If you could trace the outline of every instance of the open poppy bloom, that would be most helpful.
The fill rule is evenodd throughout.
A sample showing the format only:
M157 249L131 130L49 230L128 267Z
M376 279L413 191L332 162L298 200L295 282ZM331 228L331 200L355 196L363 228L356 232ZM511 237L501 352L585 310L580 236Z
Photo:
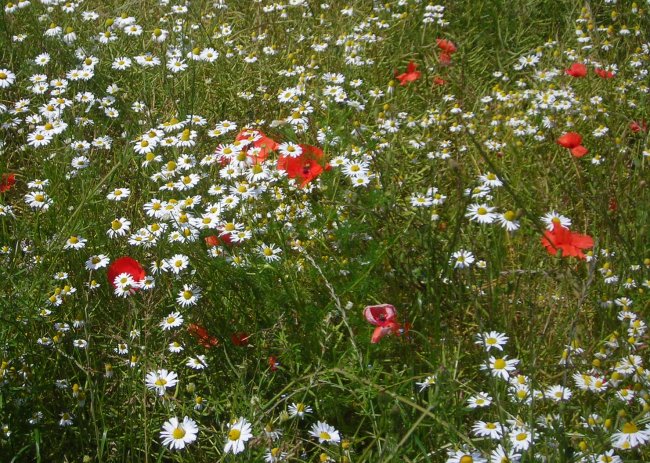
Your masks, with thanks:
M299 157L283 156L278 157L277 169L286 171L289 178L296 178L301 180L301 187L303 187L320 175L323 171L331 168L327 162L324 167L320 164L325 153L319 148L311 145L301 145L302 151Z
M15 174L11 173L10 174L4 173L6 174L2 174L2 176L0 179L0 193L3 193L11 189L15 184Z
M396 77L401 83L399 84L403 86L410 82L412 82L420 78L421 74L419 71L416 71L417 65L412 61L410 61L407 67L407 71L397 76L397 71L395 71Z
M437 45L440 50L439 59L440 64L446 66L451 64L452 55L458 50L454 43L449 40L445 39L437 39L436 42Z
M250 140L253 148L248 148L246 152L248 156L252 161L255 164L262 162L268 157L269 152L277 150L278 143L268 137L261 131L252 129L244 129L236 136L236 141L246 140Z
M560 249L563 257L569 256L573 256L584 260L586 257L581 249L587 249L593 247L594 242L592 237L583 234L573 233L568 229L557 223L555 223L552 231L545 231L541 241L551 255L556 255Z
M194 337L198 340L199 344L207 349L217 346L219 343L217 339L209 334L207 330L203 326L192 323L188 326L188 332Z
M376 326L371 338L371 343L377 343L382 338L388 334L393 333L398 333L401 327L399 323L396 320L396 310L394 306L389 304L382 304L378 305L364 307L364 315L367 321Z
M575 157L581 157L588 153L588 151L585 147L581 145L582 141L582 136L575 132L567 132L558 138L557 143L562 147L570 149L571 154Z
M574 63L567 69L565 71L566 74L576 78L584 78L587 74L587 66L581 63Z
M604 79L609 79L614 77L614 76L613 72L603 69L599 68L595 68L594 71L598 76Z
M110 285L115 289L117 288L115 281L117 276L125 273L130 275L134 281L134 282L139 283L145 278L146 274L145 270L137 260L127 256L123 256L115 260L108 268L107 273L107 277Z

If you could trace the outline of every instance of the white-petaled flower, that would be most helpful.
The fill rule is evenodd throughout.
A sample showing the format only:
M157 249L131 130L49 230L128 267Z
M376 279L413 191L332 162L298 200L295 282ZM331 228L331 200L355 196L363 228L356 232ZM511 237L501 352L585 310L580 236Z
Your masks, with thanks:
M289 142L285 142L278 145L278 150L281 155L289 157L296 158L302 154L303 150L299 145L294 143Z
M116 188L111 192L107 195L107 199L115 201L120 201L129 197L130 195L130 189L126 188Z
M15 81L15 74L11 71L7 69L0 69L0 88L7 88L12 85Z
M448 457L445 463L486 463L487 460L480 455L481 454L474 450L464 449L459 450L448 450Z
M47 210L52 203L52 199L48 197L48 195L42 191L34 191L25 195L25 201L31 208L36 209Z
M201 296L201 289L193 285L183 284L183 290L180 291L176 300L178 304L184 307L196 305Z
M181 326L184 320L182 316L179 312L172 312L160 322L159 326L164 330L169 330L176 327Z
M267 262L271 262L275 261L280 260L279 254L283 251L274 244L267 245L263 243L258 246L257 250L260 256L264 258Z
M340 435L338 431L332 426L324 422L318 421L317 423L313 424L309 434L319 440L319 443L331 443L338 444L340 441Z
M485 349L489 352L492 348L497 349L502 351L504 346L507 342L509 338L505 334L494 331L477 334L475 344L483 345Z
M498 440L502 437L503 431L503 427L500 423L496 422L491 422L477 421L472 427L473 433L478 437L488 437L491 439Z
M520 227L519 221L515 220L517 214L513 211L509 210L505 212L496 216L497 222L504 228L508 231L512 232L518 230Z
M513 450L518 450L523 451L527 450L530 446L532 442L532 436L531 432L524 428L520 427L515 427L510 431L509 436L510 442Z
M178 378L176 373L165 369L161 369L148 373L146 377L146 384L147 388L152 389L157 391L158 395L163 396L167 388L171 388L175 387L178 382Z
M130 229L131 222L123 217L114 219L111 223L111 228L107 231L107 235L111 238L119 237L120 236L124 236Z
M434 375L430 375L423 380L425 381L417 382L416 383L419 387L421 392L436 384L436 376Z
M164 423L160 435L163 445L167 446L171 449L183 449L186 445L195 441L198 433L198 427L195 421L190 418L185 416L182 422L179 422L178 418L174 417Z
M546 389L543 395L547 398L557 402L563 401L567 401L572 397L572 392L570 389L560 385L553 385Z
M236 421L229 425L229 429L224 448L224 453L232 452L233 454L237 454L243 452L245 448L245 442L249 440L253 436L251 430L251 425L245 418L241 417Z
M489 362L489 366L484 364L480 365L480 369L485 370L490 370L490 372L493 376L500 377L505 380L509 378L511 373L515 371L519 361L518 359L507 359L507 355L502 358L496 358L490 355Z
M289 414L293 417L298 416L299 418L303 418L305 414L311 413L313 408L300 402L298 403L292 403L289 407Z
M490 406L493 400L489 394L483 392L479 392L476 396L471 396L468 400L468 408L481 408Z
M487 205L488 204L473 204L468 207L466 217L473 221L477 222L481 224L490 224L497 218L497 214L493 212L495 208Z
M460 269L469 267L475 260L474 255L469 251L464 250L460 250L453 253L450 260L450 263L453 263L455 269Z
M189 266L189 258L182 254L177 254L166 260L166 269L170 270L173 274L178 274Z
M546 227L549 231L553 231L556 224L558 224L565 228L569 229L572 223L570 219L560 214L553 210L543 216L540 220L545 223Z
M187 366L193 369L200 370L204 369L208 366L205 360L205 355L198 355L195 357L191 357L187 360L186 365Z
M74 235L69 237L64 246L64 249L73 249L78 250L83 248L86 244L87 240L77 235Z
M611 437L613 447L626 450L634 448L645 444L650 438L650 429L638 429L637 425L632 421L629 421L624 424L619 432L614 433Z

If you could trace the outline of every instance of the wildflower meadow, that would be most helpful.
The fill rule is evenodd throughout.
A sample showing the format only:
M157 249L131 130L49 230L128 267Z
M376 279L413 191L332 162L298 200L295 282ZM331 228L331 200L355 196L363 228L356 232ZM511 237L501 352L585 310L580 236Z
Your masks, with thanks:
M647 325L650 314L650 140L650 0L335 0L4 0L0 17L0 462L410 462L474 463L543 462L613 463L650 461L650 363Z

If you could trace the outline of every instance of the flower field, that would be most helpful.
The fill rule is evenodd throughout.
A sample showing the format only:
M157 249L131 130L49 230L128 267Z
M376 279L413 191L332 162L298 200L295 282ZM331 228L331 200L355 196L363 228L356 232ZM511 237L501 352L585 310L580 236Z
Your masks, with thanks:
M650 84L650 1L594 0L455 1L169 0L116 1L4 0L0 24L0 462L430 462L463 463L554 462L607 463L650 461L650 379L647 324L650 313L649 100Z

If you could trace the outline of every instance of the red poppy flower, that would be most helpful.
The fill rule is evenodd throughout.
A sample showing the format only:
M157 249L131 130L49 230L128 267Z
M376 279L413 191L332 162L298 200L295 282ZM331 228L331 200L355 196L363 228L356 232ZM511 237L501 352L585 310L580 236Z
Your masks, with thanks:
M575 132L567 132L558 138L557 143L563 147L570 149L571 154L575 157L581 157L588 153L588 151L585 147L581 145L582 141L582 136Z
M228 245L232 244L231 238L229 232L218 237L216 235L212 235L205 237L205 242L207 247L210 248L223 245Z
M192 323L188 327L188 332L194 337L198 340L199 344L207 349L217 346L219 343L217 339L209 334L207 330L202 326Z
M614 77L614 76L613 72L598 68L595 68L594 71L598 76L604 79L610 79Z
M15 174L11 173L10 174L4 173L6 174L2 174L2 176L0 179L0 193L3 193L11 189L15 184Z
M433 82L435 85L442 86L446 84L446 81L442 78L439 76L435 76L433 80Z
M582 253L582 249L587 249L593 247L594 242L592 237L583 234L573 233L568 229L559 224L554 224L553 231L545 231L541 241L551 255L556 255L560 249L563 257L570 256L577 257L584 260L587 257Z
M395 307L389 304L382 304L378 305L364 307L364 315L367 321L376 326L371 338L371 343L376 343L389 333L398 333L401 327L399 323L395 321L396 317L396 311Z
M631 131L634 133L645 132L647 131L647 124L645 120L643 120L639 122L635 121L631 122L629 126Z
M231 340L234 345L243 347L248 345L250 336L249 334L242 332L236 332L231 335Z
M273 372L277 370L279 365L280 365L279 362L275 356L269 356L268 359L269 369Z
M457 48L455 44L454 43L447 39L438 39L437 38L436 43L438 47L441 51L450 55L456 52Z
M419 71L416 71L417 65L412 61L410 61L407 67L407 71L397 76L397 71L395 71L396 77L401 83L399 84L403 86L410 82L412 82L420 78L421 74Z
M117 288L114 282L117 276L123 273L129 274L135 282L140 282L145 278L146 274L145 270L137 260L127 256L124 256L117 259L108 267L107 276L109 283L113 288Z
M324 168L320 163L324 155L322 150L317 147L310 145L299 145L302 149L301 155L297 157L283 156L279 156L277 166L278 170L286 171L289 178L297 178L301 180L301 187L303 187L308 183L313 180L325 170L329 170L331 167L327 162Z
M248 139L252 141L252 146L254 150L250 149L250 148L245 151L254 164L264 161L268 156L269 152L277 150L278 143L268 137L262 132L258 130L248 129L244 129L237 135L236 140L237 141Z
M582 78L586 76L587 74L587 66L581 63L574 63L567 69L565 71L566 74L576 78Z

